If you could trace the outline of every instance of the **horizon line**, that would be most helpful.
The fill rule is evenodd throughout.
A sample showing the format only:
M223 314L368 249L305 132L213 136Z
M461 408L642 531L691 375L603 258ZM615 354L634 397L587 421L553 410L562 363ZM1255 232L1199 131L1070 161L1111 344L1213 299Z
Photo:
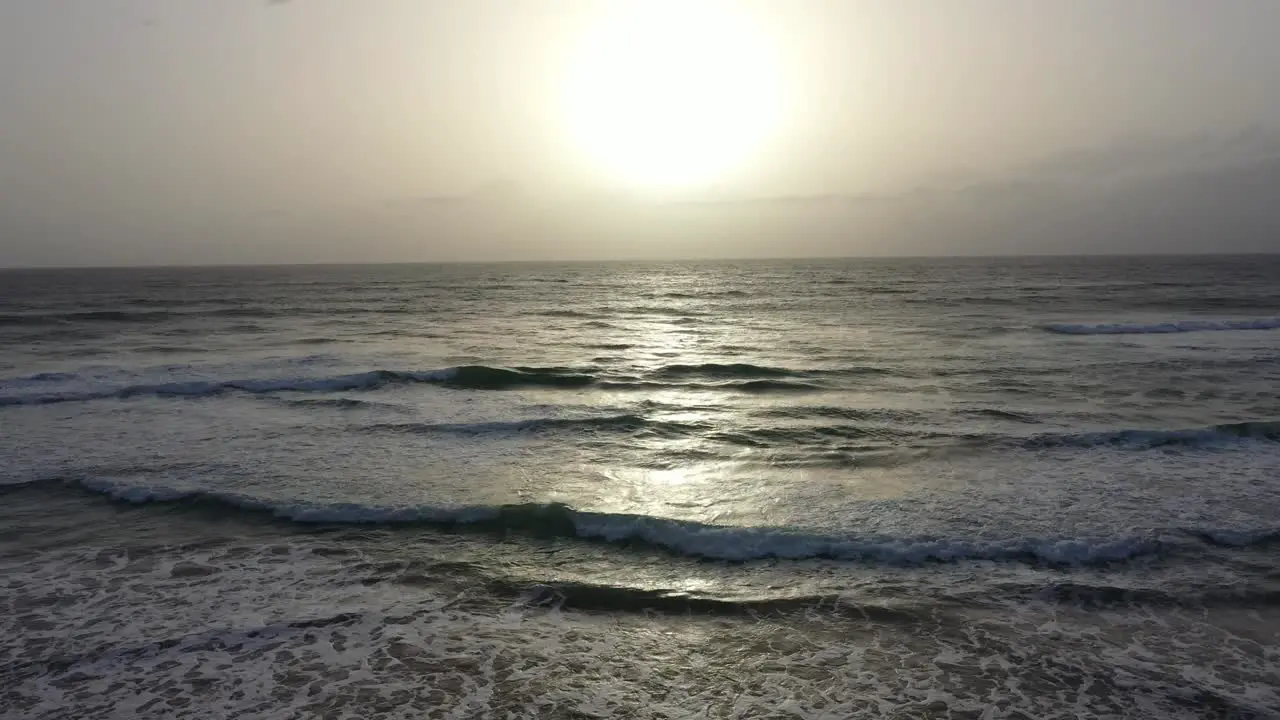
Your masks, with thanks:
M868 261L903 260L978 260L1107 258L1262 257L1280 256L1280 252L1205 252L1114 252L1052 253L950 254L886 255L839 255L720 257L677 257L588 259L442 260L337 261L291 262L198 263L77 265L0 265L0 272L79 270L152 270L177 269L348 267L371 267L409 265L569 265L667 263L765 262L839 260Z

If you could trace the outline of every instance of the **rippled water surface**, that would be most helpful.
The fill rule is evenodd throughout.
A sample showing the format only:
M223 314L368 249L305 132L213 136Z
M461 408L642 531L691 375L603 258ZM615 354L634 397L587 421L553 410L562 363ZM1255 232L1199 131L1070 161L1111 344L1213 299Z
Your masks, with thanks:
M0 272L0 686L0 711L15 717L287 717L311 713L369 717L1280 717L1280 259L1222 257L230 268Z

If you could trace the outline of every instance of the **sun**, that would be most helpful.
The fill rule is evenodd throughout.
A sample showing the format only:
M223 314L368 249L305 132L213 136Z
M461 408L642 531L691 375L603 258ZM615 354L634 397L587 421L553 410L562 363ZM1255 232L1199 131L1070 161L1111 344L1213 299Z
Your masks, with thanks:
M715 181L758 153L778 122L782 104L777 64L765 39L732 4L703 0L633 0L609 5L615 11L589 32L573 61L566 86L566 117L571 139L598 169L617 181L644 189L675 189Z

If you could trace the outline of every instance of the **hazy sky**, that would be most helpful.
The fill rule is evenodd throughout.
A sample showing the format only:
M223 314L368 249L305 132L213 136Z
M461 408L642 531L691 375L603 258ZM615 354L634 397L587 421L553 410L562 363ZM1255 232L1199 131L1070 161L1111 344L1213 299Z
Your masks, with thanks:
M7 0L0 2L0 265L428 260L735 255L1244 250L1280 251L1280 64L1280 3L1273 0L747 0L718 2L716 13L750 32L770 71L774 123L727 168L692 186L638 190L624 172L610 172L586 154L564 86L584 64L580 51L619 14L623 1L569 0ZM699 25L708 58L728 54L720 33Z

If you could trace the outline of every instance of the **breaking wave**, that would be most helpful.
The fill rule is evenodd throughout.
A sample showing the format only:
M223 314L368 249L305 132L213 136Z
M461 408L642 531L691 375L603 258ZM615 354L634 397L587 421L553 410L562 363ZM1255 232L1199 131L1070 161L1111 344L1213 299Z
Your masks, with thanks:
M673 365L658 369L643 377L618 380L601 380L594 369L566 367L503 367L472 365L425 371L376 370L328 377L182 381L103 388L0 395L0 406L35 405L150 396L159 397L201 397L233 392L260 394L283 392L332 392L370 390L394 384L424 383L465 390L500 390L527 387L558 388L580 388L593 385L615 389L696 389L759 393L779 391L809 391L822 389L815 384L768 378L806 375L810 373L747 365ZM34 378L14 378L0 383L30 385ZM670 382L684 377L724 382ZM73 376L50 376L41 380L69 379Z
M458 507L424 506L381 506L273 501L238 494L169 488L132 486L108 479L87 479L78 483L85 488L128 503L193 503L235 512L255 512L302 524L425 525L539 537L566 538L649 547L692 558L736 562L764 559L798 560L815 558L911 565L966 560L1018 561L1055 565L1082 565L1117 562L1162 552L1172 539L1153 532L1110 538L958 538L820 535L787 528L724 526L650 516L581 511L559 503Z
M0 396L0 406L61 403L113 398L121 399L142 396L160 396L203 397L235 391L257 394L281 392L331 392L373 389L396 383L430 383L459 389L492 390L529 386L562 387L579 387L591 384L595 379L592 375L578 373L566 368L503 368L483 366L463 366L423 372L381 370L319 378L256 379L223 381L194 381L137 385L101 390Z

